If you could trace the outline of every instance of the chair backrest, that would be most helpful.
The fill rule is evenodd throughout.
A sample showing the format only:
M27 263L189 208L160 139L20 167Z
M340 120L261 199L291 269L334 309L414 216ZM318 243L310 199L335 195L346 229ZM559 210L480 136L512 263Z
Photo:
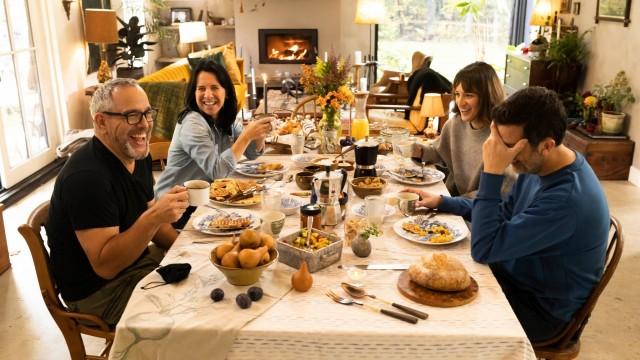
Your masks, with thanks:
M153 161L159 161L161 170L164 170L166 162L168 156L168 152L170 144L170 141L160 141L158 142L151 142L149 145L149 152Z
M28 245L36 271L39 285L45 304L64 336L72 359L106 359L115 334L104 321L97 316L69 311L60 299L58 290L50 268L50 259L41 234L44 226L48 222L49 204L48 200L36 208L30 215L26 224L20 225L18 229ZM106 342L106 347L100 356L87 355L82 338L81 333L104 338ZM79 322L81 321L95 325L84 325Z
M610 280L620 260L624 244L622 229L619 221L613 216L611 216L610 223L610 237L606 253L605 262L605 269L599 282L594 289L583 306L578 310L562 332L553 338L548 340L533 344L534 349L544 347L547 351L550 347L560 349L565 348L578 341L586 325L600 295Z
M309 115L313 119L318 119L322 117L322 112L320 107L316 103L317 96L313 95L314 96L308 96L300 99L297 105L293 110L291 117L291 119L297 119L298 116L303 117Z
M412 73L421 68L426 67L430 67L430 65L432 61L432 57L425 54L420 51L415 51L412 55L412 66L411 73Z

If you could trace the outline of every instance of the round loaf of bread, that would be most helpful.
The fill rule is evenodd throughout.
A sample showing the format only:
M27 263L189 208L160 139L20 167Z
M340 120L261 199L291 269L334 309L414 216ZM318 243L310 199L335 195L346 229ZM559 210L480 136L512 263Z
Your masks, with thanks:
M412 281L422 286L433 290L444 291L458 291L466 289L471 283L468 272L460 261L443 253L435 253L430 257L426 256L422 256L419 262L411 265L408 270L409 275Z

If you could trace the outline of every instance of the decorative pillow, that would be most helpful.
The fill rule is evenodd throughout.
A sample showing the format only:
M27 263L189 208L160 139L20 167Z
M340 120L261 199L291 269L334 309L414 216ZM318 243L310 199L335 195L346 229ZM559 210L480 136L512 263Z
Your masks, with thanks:
M153 82L144 82L138 84L146 91L151 106L159 109L159 113L154 120L154 127L151 133L153 137L171 140L172 136L179 113L184 109L184 99L187 86L187 83L183 81L155 81Z
M231 42L225 45L210 49L204 50L190 54L190 58L200 58L210 56L217 53L222 53L224 60L224 64L227 71L233 84L235 85L239 85L244 83L243 79L241 79L241 73L236 60L234 43Z
M192 73L199 63L205 60L211 60L218 64L222 66L226 69L226 65L224 60L224 56L222 52L219 52L212 55L205 56L201 57L193 57L189 56L187 57Z

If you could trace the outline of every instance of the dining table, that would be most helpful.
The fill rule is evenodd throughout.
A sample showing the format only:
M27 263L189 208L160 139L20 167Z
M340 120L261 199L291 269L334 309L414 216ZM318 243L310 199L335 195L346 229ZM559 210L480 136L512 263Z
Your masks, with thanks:
M117 328L109 359L360 359L536 359L532 346L489 267L471 259L469 236L450 244L434 245L410 241L400 236L394 228L394 224L406 218L393 206L393 213L386 216L381 227L381 235L371 238L372 250L367 258L357 257L349 246L344 246L340 260L314 273L312 286L307 292L298 292L291 287L291 276L297 270L277 260L263 272L255 286L262 287L264 296L245 310L236 305L236 296L246 292L250 286L235 286L230 284L219 270L211 264L209 257L211 250L232 237L211 235L195 230L190 220L167 253L161 264L188 263L192 266L189 276L181 282L144 290L140 287L150 282L163 280L156 271L151 273L136 286ZM356 305L347 306L335 302L325 294L329 289L346 297L340 285L351 280L346 269L359 264L411 264L435 253L443 253L460 261L478 285L477 297L467 304L454 307L434 307L412 301L400 292L397 285L402 270L366 270L362 282L367 292L380 298L412 307L428 314L428 318L411 324ZM278 162L285 166L284 175L277 184L286 196L300 190L290 177L301 170L289 155L264 155L257 161ZM392 199L400 190L410 187L444 195L449 194L442 180L426 186L413 186L400 183L387 175L381 175L386 181L382 196ZM399 167L409 167L410 160L387 155L378 157L379 172ZM281 237L300 230L300 214L287 215ZM345 219L358 216L354 210L364 202L350 188ZM460 216L439 213L434 218L460 228L468 226ZM212 204L198 207L191 219L216 211L215 207L231 212L237 208ZM324 229L344 239L344 221L336 226ZM224 290L224 299L215 303L209 296L215 287ZM376 307L397 310L376 299L357 299ZM260 205L244 208L259 218L264 214ZM232 173L229 177L247 179L244 175ZM301 198L305 204L309 202L308 198Z

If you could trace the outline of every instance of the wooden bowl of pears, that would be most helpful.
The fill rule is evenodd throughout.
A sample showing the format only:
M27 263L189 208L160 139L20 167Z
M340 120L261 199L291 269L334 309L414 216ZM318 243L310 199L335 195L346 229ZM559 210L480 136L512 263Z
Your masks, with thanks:
M259 279L263 271L275 261L278 257L278 253L275 245L275 241L271 235L258 231L247 229L240 234L239 238L222 244L216 247L211 251L210 260L214 266L220 270L225 276L230 284L241 286L250 285L256 283Z

